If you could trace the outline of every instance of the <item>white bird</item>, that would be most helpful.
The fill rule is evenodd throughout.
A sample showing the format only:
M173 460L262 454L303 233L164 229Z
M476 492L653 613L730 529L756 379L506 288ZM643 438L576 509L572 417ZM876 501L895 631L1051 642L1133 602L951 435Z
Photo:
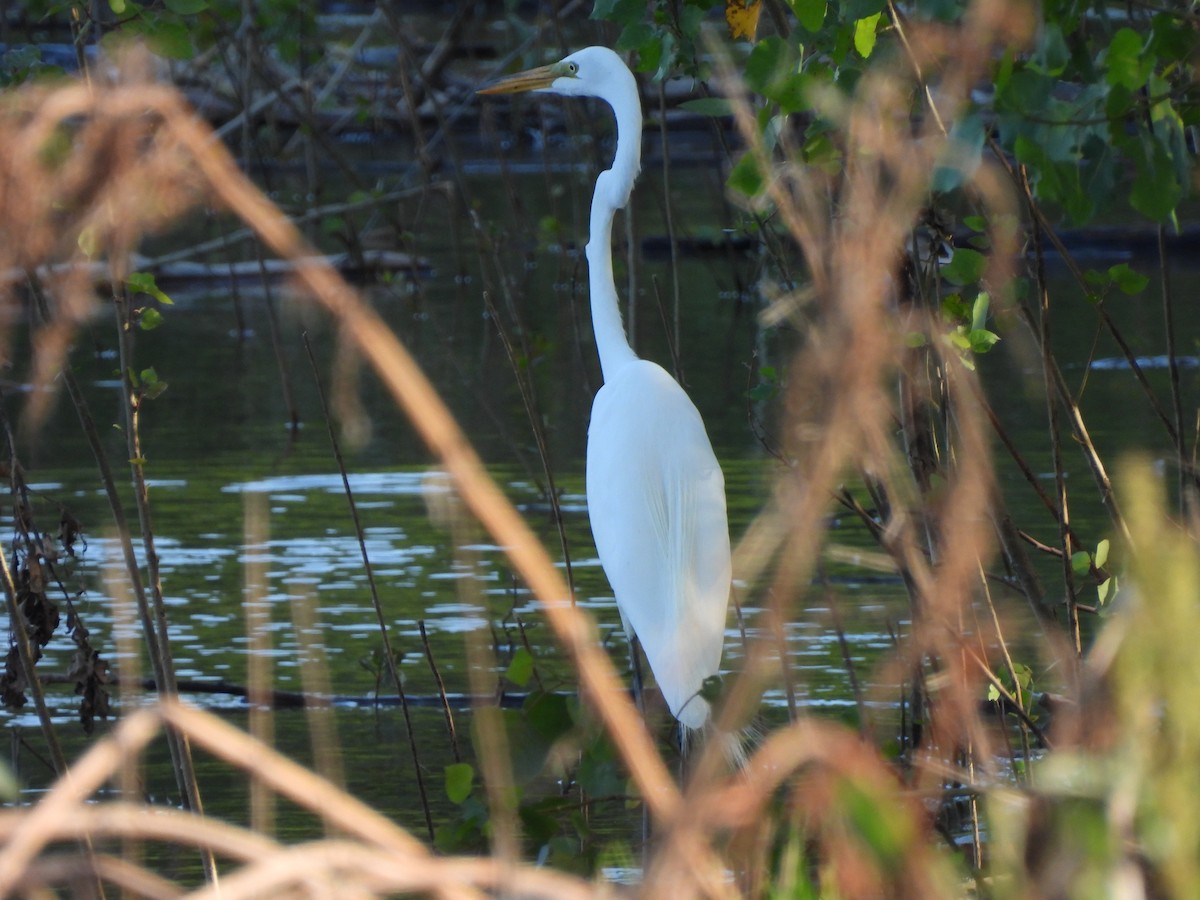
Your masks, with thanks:
M590 46L556 63L509 76L479 91L486 94L532 91L601 98L611 106L617 121L617 143L613 166L597 177L592 203L587 254L592 322L604 381L594 400L588 433L586 487L590 523L601 562L613 590L627 635L637 637L672 714L688 729L702 729L710 718L709 704L700 694L703 681L719 672L731 582L731 560L723 476L698 410L678 383L661 367L634 354L623 327L612 270L611 233L615 212L627 205L640 165L642 116L636 80L621 58L608 48Z

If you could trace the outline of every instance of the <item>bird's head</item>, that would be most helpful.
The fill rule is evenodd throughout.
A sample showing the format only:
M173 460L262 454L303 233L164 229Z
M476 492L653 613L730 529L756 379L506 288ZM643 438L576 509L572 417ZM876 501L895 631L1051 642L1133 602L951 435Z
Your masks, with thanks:
M632 74L617 53L605 47L594 46L577 51L557 62L504 77L477 91L480 94L500 94L532 91L552 93L569 96L592 96L611 101L619 92L633 82Z

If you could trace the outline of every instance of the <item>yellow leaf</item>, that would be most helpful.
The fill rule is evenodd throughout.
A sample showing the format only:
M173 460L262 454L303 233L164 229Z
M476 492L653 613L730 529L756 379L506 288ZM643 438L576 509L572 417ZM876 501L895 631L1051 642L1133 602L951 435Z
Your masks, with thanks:
M736 40L743 37L752 42L755 40L761 8L762 0L726 0L725 14L731 37Z

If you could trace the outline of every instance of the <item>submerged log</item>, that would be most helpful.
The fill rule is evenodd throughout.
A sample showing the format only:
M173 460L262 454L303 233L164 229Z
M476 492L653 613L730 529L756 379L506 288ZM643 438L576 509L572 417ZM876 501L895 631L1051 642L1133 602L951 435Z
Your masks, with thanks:
M178 260L160 263L153 259L135 254L130 257L128 270L153 274L159 287L173 287L201 284L226 284L235 282L242 286L250 286L264 279L274 282L292 277L302 267L320 261L330 265L350 281L363 281L388 273L415 278L429 275L433 268L426 258L403 252L387 250L365 250L359 254L346 252L313 258L292 260L276 259L205 262ZM50 282L61 279L84 269L96 285L111 286L111 268L108 262L100 260L83 263L71 262L38 267L34 273L39 280ZM0 276L0 289L25 282L26 272L21 269L9 269Z

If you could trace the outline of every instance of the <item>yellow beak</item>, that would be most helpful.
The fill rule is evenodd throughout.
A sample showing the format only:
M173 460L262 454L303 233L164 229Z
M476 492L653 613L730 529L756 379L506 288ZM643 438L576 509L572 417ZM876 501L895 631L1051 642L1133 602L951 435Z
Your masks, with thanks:
M528 70L505 77L477 91L477 93L486 95L525 92L549 87L555 80L563 74L560 64L556 63Z

